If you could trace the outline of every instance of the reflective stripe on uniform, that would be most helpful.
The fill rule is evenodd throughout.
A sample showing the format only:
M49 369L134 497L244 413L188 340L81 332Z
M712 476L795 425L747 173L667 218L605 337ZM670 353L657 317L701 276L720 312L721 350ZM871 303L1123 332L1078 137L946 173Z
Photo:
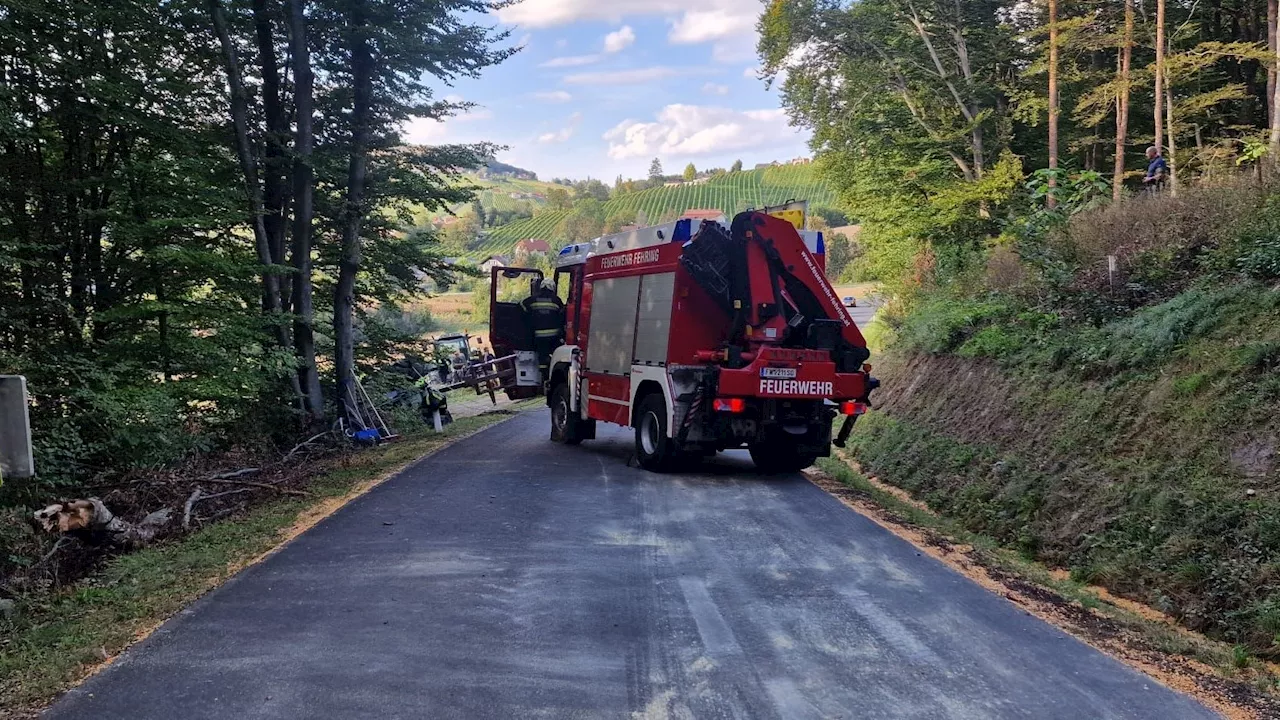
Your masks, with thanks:
M556 303L547 301L536 301L531 303L530 304L530 309L535 310L548 310L559 311L561 306Z
M556 337L560 334L560 330L557 327L552 329L541 329L535 330L534 335L539 338L550 337Z

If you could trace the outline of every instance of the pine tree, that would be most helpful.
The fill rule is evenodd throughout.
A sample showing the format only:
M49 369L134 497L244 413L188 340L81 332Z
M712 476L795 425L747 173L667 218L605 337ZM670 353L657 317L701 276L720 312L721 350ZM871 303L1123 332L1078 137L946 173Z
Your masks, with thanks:
M1165 54L1166 0L1157 0L1154 82L1154 146L1163 153L1164 147L1164 105L1165 96L1164 92Z
M1114 165L1113 172L1113 201L1117 201L1121 198L1123 190L1123 181L1126 170L1125 160L1131 92L1130 86L1135 24L1134 0L1124 0L1124 29L1119 64L1119 71L1116 107L1116 128Z
M1048 209L1055 209L1057 200L1055 190L1057 183L1056 172L1058 168L1059 138L1059 119L1060 107L1058 95L1058 67L1059 41L1057 7L1057 0L1048 0L1049 53L1048 66L1048 166L1051 173L1048 180L1049 192L1047 196Z
M650 185L660 185L663 181L664 177L663 168L659 158L655 157L650 165L648 174Z

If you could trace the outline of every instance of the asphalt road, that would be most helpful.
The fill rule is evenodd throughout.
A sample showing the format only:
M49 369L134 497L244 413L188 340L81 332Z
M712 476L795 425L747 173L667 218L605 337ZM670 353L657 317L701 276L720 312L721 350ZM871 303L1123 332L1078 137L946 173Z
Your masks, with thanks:
M874 303L870 300L862 300L854 307L845 309L860 328L864 328L873 320L875 315L879 308L879 305Z
M740 452L720 459L695 474L659 477L628 466L630 434L602 427L602 439L574 449L548 443L546 412L529 413L451 447L392 479L201 600L53 706L51 718L1072 718L1205 718L1209 711L992 595L846 507L800 477L759 478Z

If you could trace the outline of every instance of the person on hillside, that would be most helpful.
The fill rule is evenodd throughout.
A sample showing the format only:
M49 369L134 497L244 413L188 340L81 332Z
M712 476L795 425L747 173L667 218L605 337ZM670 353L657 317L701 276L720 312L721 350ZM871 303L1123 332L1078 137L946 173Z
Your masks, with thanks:
M534 347L543 379L547 378L551 354L561 343L564 331L565 312L563 303L557 295L555 282L545 278L527 299L521 303L533 333Z
M1153 146L1146 149L1146 157L1149 164L1143 182L1150 191L1154 192L1163 188L1169 174L1169 168L1167 162L1163 157L1160 149Z

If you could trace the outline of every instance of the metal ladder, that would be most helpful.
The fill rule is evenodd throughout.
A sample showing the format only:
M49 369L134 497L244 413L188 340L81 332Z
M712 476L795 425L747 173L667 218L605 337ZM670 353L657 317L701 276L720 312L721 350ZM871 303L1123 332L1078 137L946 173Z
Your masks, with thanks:
M353 392L346 393L345 413L348 424L357 432L363 430L376 430L380 441L391 441L401 437L392 431L376 408L367 392L358 378L353 376L351 380Z

